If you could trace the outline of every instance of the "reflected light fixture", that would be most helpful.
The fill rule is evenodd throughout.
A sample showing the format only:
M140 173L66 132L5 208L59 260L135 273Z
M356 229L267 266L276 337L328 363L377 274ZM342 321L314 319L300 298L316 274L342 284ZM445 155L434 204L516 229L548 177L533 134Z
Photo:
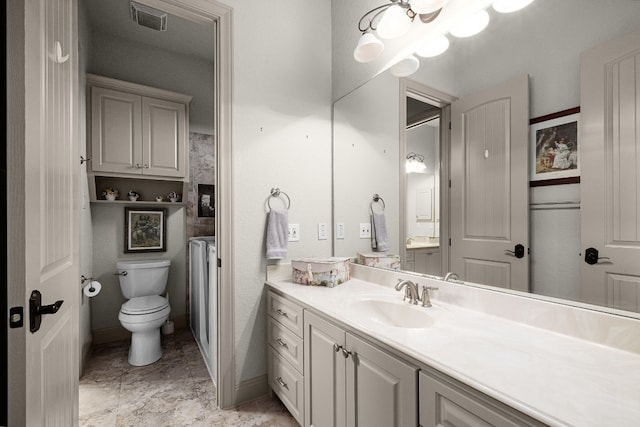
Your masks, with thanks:
M460 38L469 37L479 33L489 24L490 17L486 10L480 10L480 11L465 17L454 26L450 31L451 34Z
M507 13L514 12L523 8L529 5L534 0L495 0L493 4L493 9L501 13Z
M413 152L411 152L406 155L406 161L405 165L406 173L422 173L426 170L426 166L424 163L424 156Z
M374 60L381 55L385 47L380 38L387 40L401 37L410 31L416 18L423 24L428 24L436 20L450 0L389 0L389 2L371 9L362 16L358 23L358 30L362 34L354 51L354 59L359 62L366 63ZM449 48L449 42L446 32L456 37L470 37L482 31L489 23L490 17L486 9L464 8L466 0L455 0L447 18L453 26L446 28L441 25L436 27L434 31L428 34L424 31L416 32L416 35L421 34L426 38L423 43L418 42L415 54L421 57L428 58L442 54ZM421 62L412 53L390 66L390 71L394 76L405 77L417 71ZM489 2L497 12L506 13L522 9L535 0L494 0ZM477 11L464 16L470 9ZM415 39L407 41L412 44L419 40Z

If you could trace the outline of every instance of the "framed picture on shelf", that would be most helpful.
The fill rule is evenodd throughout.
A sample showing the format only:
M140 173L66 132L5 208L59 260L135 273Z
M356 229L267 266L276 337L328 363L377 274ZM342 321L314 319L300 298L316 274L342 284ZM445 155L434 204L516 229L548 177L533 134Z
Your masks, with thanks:
M167 209L163 208L137 208L125 207L125 253L150 252L166 252L166 225Z
M579 130L579 114L581 108L577 107L530 120L530 186L556 185L561 184L580 183Z

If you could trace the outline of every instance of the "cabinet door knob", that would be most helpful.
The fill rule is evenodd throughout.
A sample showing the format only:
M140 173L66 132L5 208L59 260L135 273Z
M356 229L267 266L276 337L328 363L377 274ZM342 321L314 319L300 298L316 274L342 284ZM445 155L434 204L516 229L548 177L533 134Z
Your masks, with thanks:
M334 343L333 348L336 353L339 352L342 348L342 346L336 343Z
M144 164L144 168L147 169L149 168L149 165L148 164Z

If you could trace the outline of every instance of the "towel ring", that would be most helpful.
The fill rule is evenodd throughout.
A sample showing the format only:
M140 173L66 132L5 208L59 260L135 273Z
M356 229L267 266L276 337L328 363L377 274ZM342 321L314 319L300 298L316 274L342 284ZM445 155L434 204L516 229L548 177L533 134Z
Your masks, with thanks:
M370 204L370 208L372 213L373 213L373 204L378 202L382 203L382 209L383 211L386 207L385 203L382 197L377 194L377 193L373 195L373 196L372 202Z
M271 198L275 198L281 196L282 194L285 198L286 196L287 204L287 210L289 210L291 203L291 201L288 195L283 191L282 191L277 187L273 187L270 191L270 196L268 200L268 203L269 209L272 209L270 202Z

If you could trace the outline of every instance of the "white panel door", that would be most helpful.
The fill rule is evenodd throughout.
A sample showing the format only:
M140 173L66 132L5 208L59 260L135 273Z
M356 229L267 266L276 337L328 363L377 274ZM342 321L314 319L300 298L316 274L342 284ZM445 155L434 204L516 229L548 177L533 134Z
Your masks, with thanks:
M529 240L528 221L528 135L529 105L528 76L525 75L488 90L461 98L452 104L451 165L451 247L450 270L459 274L462 280L524 291L529 290L528 257ZM515 257L516 245L523 245L523 257Z
M12 112L13 117L23 114L24 125L24 141L12 140L9 159L12 164L9 195L11 201L9 219L12 240L10 263L10 305L22 305L25 309L24 328L11 330L9 337L9 381L10 385L9 425L44 426L70 426L78 424L78 374L79 370L78 327L80 293L78 239L78 173L79 163L77 129L77 49L76 2L72 0L34 1L24 2L24 34L14 34L15 38L24 37L24 62L18 60L14 67L24 67L24 113ZM50 309L53 313L42 315L39 330L33 330L29 317L29 307L35 291L40 292L43 306L62 300L63 304ZM14 6L11 14L21 14ZM12 298L21 294L22 300Z
M581 54L581 114L580 127L582 166L581 181L582 225L581 234L584 260L581 271L582 299L586 302L615 308L640 312L640 173L640 65L640 31L598 46ZM587 252L589 248L597 249L599 260L593 255L594 264L587 263Z

